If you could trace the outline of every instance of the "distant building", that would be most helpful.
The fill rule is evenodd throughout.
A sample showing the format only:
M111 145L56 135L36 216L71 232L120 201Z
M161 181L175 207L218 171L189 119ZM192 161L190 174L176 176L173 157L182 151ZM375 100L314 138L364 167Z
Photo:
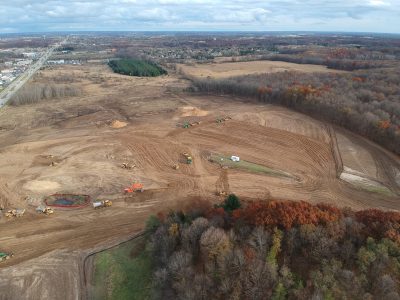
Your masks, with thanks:
M65 62L65 60L63 59L59 59L61 60L48 60L47 63L49 65L57 65L64 64Z
M5 69L0 72L4 75L7 74L11 74L15 71L12 69Z
M32 60L19 60L21 61L17 61L16 64L18 66L26 66L31 64L32 62Z
M26 53L22 53L24 57L29 58L36 58L37 54L36 52L24 52Z

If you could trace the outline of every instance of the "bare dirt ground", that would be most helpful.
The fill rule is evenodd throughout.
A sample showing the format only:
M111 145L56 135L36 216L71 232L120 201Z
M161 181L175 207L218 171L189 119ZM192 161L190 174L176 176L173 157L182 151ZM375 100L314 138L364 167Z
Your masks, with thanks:
M324 72L322 73L330 72L341 73L346 71L341 71L329 69L325 66L306 64L300 64L278 61L250 61L248 62L240 62L210 63L204 64L182 65L184 64L177 65L177 69L190 76L201 77L223 78L253 74L270 73L289 71L296 71L306 73Z
M305 116L280 107L259 104L244 100L221 97L187 95L179 91L188 83L172 75L155 78L136 78L113 74L104 66L94 64L81 66L65 66L43 71L36 81L61 80L67 74L73 74L73 84L79 84L84 91L83 96L54 100L0 110L0 201L6 208L21 207L28 209L24 217L11 220L0 218L0 250L15 253L14 258L0 264L0 290L8 289L2 299L53 299L80 298L75 292L80 281L75 277L80 255L75 254L126 237L142 229L148 216L159 211L182 207L194 199L201 197L216 202L222 201L214 193L222 188L246 198L256 199L268 197L329 203L356 208L378 207L386 209L400 209L398 176L394 168L390 173L386 170L388 165L398 166L400 160L377 146L345 131L336 129L342 145L351 141L359 146L353 151L364 151L368 154L357 156L362 167L365 163L375 164L364 168L371 174L376 172L397 195L387 195L358 188L338 178L331 137L326 125ZM53 216L37 215L32 204L38 204L43 197L56 192L89 194L94 199L112 199L114 204L111 208L96 210L90 207L71 210L57 210ZM235 169L225 170L207 160L211 153L240 156L244 160L291 174L293 178L281 178ZM134 181L141 181L146 189L144 193L125 196L122 190ZM199 125L186 129L176 126L186 121L202 121ZM194 160L192 165L185 165L182 152L190 152ZM217 125L215 118L230 115L232 119ZM48 286L61 289L63 293L46 292ZM131 169L121 169L122 162L136 166ZM112 126L116 120L127 126ZM344 153L345 161L352 161L352 157ZM172 168L177 162L180 166L179 171Z

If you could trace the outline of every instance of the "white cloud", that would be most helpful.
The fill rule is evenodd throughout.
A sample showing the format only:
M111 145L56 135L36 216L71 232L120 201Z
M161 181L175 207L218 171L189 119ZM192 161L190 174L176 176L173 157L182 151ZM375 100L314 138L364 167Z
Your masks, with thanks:
M372 6L389 6L389 3L386 2L382 0L370 0L369 3Z
M63 28L70 28L88 30L223 30L314 30L339 31L373 31L400 32L400 0L244 0L232 0L228 1L218 0L39 0L0 0L0 28L6 28L9 32L11 27L16 31L45 31Z

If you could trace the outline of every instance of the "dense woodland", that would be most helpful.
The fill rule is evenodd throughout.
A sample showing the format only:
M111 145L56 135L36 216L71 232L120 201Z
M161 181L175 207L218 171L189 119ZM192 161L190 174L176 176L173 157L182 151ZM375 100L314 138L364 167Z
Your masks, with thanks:
M340 209L327 205L314 205L304 202L280 201L261 201L241 203L235 195L230 195L223 204L213 207L207 203L199 202L188 212L172 212L167 216L159 215L148 220L148 229L152 232L147 249L151 258L154 272L153 281L153 298L160 299L354 299L400 299L400 212L385 212L374 209L355 212L349 209Z
M332 69L351 71L362 69L368 69L380 67L386 67L390 66L390 61L377 61L365 59L354 57L335 57L327 56L329 57L319 56L290 55L279 54L281 55L273 55L264 57L265 60L292 62L291 63L307 64L324 65Z
M136 59L122 59L118 60L113 60L109 62L109 66L113 69L114 72L125 75L144 77L154 77L166 74L168 73L165 70L153 62Z
M384 69L362 70L349 73L331 73L309 74L290 72L285 72L257 75L251 75L221 80L205 79L193 79L194 84L200 91L209 93L228 94L255 98L262 102L282 105L332 123L340 125L362 135L367 137L394 152L400 155L400 68L385 68Z

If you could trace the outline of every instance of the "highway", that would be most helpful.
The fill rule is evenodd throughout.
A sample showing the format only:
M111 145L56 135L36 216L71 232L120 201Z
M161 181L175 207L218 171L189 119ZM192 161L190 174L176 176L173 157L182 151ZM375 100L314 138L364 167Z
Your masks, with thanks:
M31 77L39 70L52 54L55 50L67 41L68 37L67 38L51 47L33 64L22 74L9 84L5 89L0 92L0 108L2 108L12 97Z

